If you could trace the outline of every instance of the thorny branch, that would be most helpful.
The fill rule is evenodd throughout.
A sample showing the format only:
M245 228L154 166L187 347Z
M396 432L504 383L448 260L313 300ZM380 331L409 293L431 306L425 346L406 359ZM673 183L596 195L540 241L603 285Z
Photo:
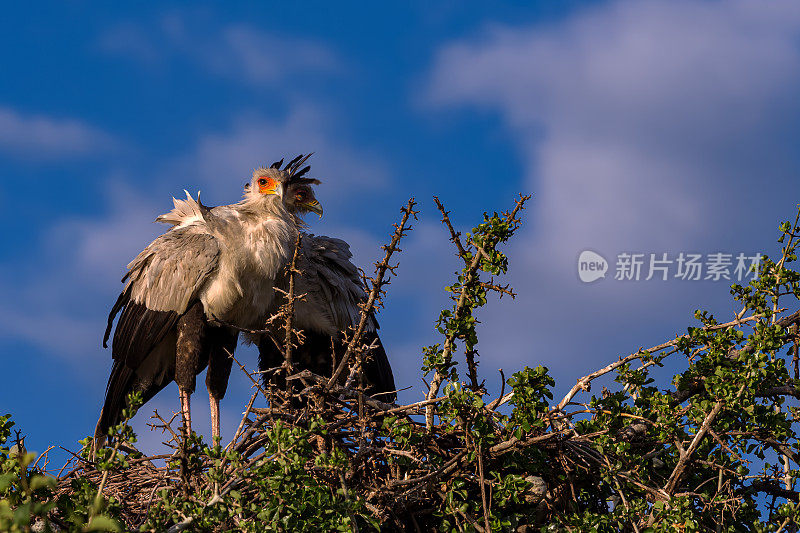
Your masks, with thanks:
M477 274L482 261L486 255L485 248L492 248L498 244L497 239L490 238L481 248L470 239L465 247L461 242L459 233L455 231L450 221L448 212L438 198L434 197L435 202L442 215L442 221L449 229L451 236L451 240L456 246L458 255L465 264L464 278L453 314L453 320L458 321L472 309L467 307L469 291L477 280ZM451 361L457 338L457 332L452 332L446 335L442 352L442 358L446 366ZM505 224L519 225L517 215L531 196L520 196L512 210L505 215ZM436 397L442 384L446 377L440 370L436 369L430 384L426 399L430 400ZM434 409L429 406L426 410L426 426L429 431L434 427ZM475 370L474 353L467 352L467 358L470 369ZM477 380L473 374L473 385L477 386Z
M289 284L289 289L286 295L286 301L281 311L284 317L284 360L288 371L291 372L293 368L292 357L293 341L292 339L294 331L293 326L295 298L295 287L296 275L301 273L297 269L297 260L301 242L301 233L298 229L292 257L288 270Z
M417 219L417 211L413 210L417 203L412 197L401 210L402 216L400 223L394 225L395 230L389 244L382 247L385 253L383 260L375 264L375 276L370 279L371 289L367 298L361 305L361 314L358 326L352 335L340 362L325 387L328 391L339 378L354 352L361 349L359 345L365 328L384 292L382 288L391 281L386 277L387 272L394 274L398 265L391 266L390 262L394 252L401 251L398 245L401 239L405 237L412 228L409 224L409 218Z

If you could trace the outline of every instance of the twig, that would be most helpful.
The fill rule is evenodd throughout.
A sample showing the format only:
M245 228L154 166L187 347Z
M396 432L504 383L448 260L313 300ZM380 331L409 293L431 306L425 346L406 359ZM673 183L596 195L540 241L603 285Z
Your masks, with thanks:
M682 339L689 338L689 334L678 336L672 340L652 347L646 350L642 349L636 352L621 358L617 361L577 380L576 385L568 392L555 409L556 410L562 410L580 390L588 390L589 384L595 379L610 372L631 361L675 345ZM706 331L713 331L737 325L763 317L763 314L759 314L748 317L709 327L701 328Z
M251 381L254 387L266 398L268 398L268 394L259 384L258 380L254 379L250 372L246 368L243 364L239 362L233 354L233 353L225 349L226 353L235 361L240 368Z
M236 442L241 433L248 416L251 411L254 402L259 392L258 390L252 394L235 433L232 439L225 448L226 453Z
M483 513L485 525L485 531L491 531L489 516L489 510L486 493L486 484L484 474L484 469L482 452L480 443L476 443L476 450L478 462L479 480L481 496Z
M51 445L42 453L38 456L36 460L31 467L33 469L37 468L40 459L41 459L46 456L46 455L50 450L54 449L55 446Z
M476 253L471 256L463 247L457 234L450 223L448 213L436 198L436 203L443 215L443 220L451 231L451 239L456 245L460 256L465 263L465 274L458 300L453 313L453 320L460 320L465 312L469 289L476 280L477 272L483 256L476 245ZM431 381L426 399L433 399L437 394L445 377L437 368ZM455 333L451 333L446 336L442 350L442 358L447 364L451 359L455 344ZM507 214L505 218L506 223L513 221L530 196L521 196L512 211ZM434 410L429 406L426 410L426 426L429 432L433 429L434 422ZM492 245L497 244L492 241Z
M400 223L395 225L395 230L389 244L383 246L385 253L384 259L376 264L376 275L372 279L372 287L366 302L362 304L360 320L358 325L349 342L345 352L336 369L328 381L325 390L329 390L336 383L347 364L352 354L357 347L367 323L370 319L375 305L383 291L383 286L389 282L385 278L387 271L394 273L396 266L392 267L389 263L393 254L401 249L397 246L400 241L413 227L407 225L410 217L416 218L417 212L413 209L416 204L415 198L411 198L405 207L401 209L402 215Z
M724 403L722 400L718 400L710 412L709 412L685 453L682 454L676 466L670 476L664 488L667 493L672 494L681 477L688 462L694 453L716 417L722 409ZM736 397L740 397L747 385L743 384L740 388Z
M292 259L288 269L289 277L289 289L286 295L286 302L282 309L284 317L284 329L285 333L284 340L284 361L289 372L293 370L292 355L293 342L292 341L295 297L294 293L295 287L295 275L300 273L296 267L297 260L301 239L301 233L298 229L295 244Z

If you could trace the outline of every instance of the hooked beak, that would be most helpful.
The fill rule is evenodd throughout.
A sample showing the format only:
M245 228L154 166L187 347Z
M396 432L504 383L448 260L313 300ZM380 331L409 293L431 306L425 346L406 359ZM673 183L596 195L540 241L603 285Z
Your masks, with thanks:
M321 205L318 201L314 200L309 202L304 205L308 210L317 214L321 219L323 214L323 209Z

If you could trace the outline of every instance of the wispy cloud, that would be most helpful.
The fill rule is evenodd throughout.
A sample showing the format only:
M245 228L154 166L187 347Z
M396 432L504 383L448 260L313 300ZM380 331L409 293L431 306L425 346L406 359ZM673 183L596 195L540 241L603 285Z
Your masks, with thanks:
M163 50L159 50L159 43L145 32L143 27L134 23L126 22L114 26L104 31L98 38L97 45L99 49L109 54L133 58L144 63L151 64L157 63L164 54Z
M24 114L7 107L0 107L0 152L16 158L33 159L72 158L94 155L118 148L121 144L110 134L76 119Z
M328 75L343 71L343 61L330 47L318 41L263 29L243 23L223 25L188 12L172 12L161 17L157 23L148 25L123 24L109 29L99 37L98 43L101 50L112 54L126 56L151 65L177 58L190 61L214 75L231 79L245 85L281 87L281 83L296 76L315 75Z
M290 36L272 35L245 25L235 25L223 29L219 36L219 42L197 59L203 61L216 72L235 79L240 79L256 85L273 85L291 76L306 74L330 74L342 70L342 62L330 49L319 43Z
M105 324L105 315L121 285L120 281L126 264L162 229L152 222L158 210L118 181L111 181L108 186L104 213L79 217L72 216L53 220L24 256L3 266L0 287L4 296L0 306L0 332L4 337L21 339L53 355L85 361L97 356Z
M239 193L245 181L249 179L254 168L260 165L269 165L276 159L311 152L316 153L311 160L313 176L322 180L320 192L325 198L338 201L355 191L379 191L390 183L390 173L384 162L377 155L355 149L342 135L342 127L336 117L309 103L296 103L283 120L264 120L256 116L238 116L228 129L209 133L200 136L194 149L166 164L162 175L180 178L180 183L195 183L217 198L231 198L231 192Z

